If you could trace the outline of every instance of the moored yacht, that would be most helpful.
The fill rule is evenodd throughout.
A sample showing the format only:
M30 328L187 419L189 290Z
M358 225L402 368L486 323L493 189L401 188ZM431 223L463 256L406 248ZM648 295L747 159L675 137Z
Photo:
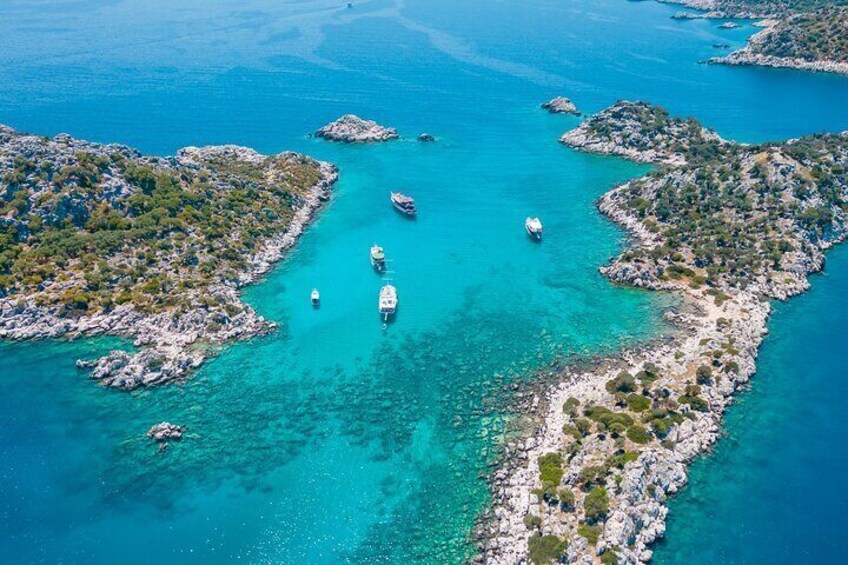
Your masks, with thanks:
M417 212L414 199L399 192L391 192L390 195L391 201L395 209L407 216L413 217Z
M396 311L398 302L397 290L392 284L387 284L381 288L379 295L378 308L380 314L386 322Z
M320 295L317 289L313 289L311 293L311 302L313 306L318 306L320 301Z
M370 254L370 260L373 268L379 272L383 271L385 267L385 256L384 249L380 246L375 244L371 247Z
M527 217L525 221L525 228L527 232L530 237L536 240L541 240L542 236L543 230L542 224L538 217L533 218Z

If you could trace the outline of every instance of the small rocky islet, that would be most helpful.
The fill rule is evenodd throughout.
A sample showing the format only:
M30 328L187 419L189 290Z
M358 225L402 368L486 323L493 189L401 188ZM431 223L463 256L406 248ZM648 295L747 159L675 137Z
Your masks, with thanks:
M575 115L579 116L581 113L573 102L568 98L559 96L541 104L541 108L546 109L548 112L558 114L562 113Z
M365 120L353 114L345 114L336 120L322 127L315 132L314 136L330 141L348 143L372 143L388 141L399 138L397 131L393 128L385 127L372 120Z
M540 420L524 442L507 448L504 465L491 476L493 506L479 522L479 563L648 563L652 557L651 544L664 535L668 498L687 483L687 464L718 440L722 415L736 390L752 377L759 345L767 332L770 299L784 300L809 288L808 275L824 268L823 251L845 239L848 198L848 133L815 135L781 143L742 145L724 140L692 119L673 118L664 109L645 103L619 102L560 138L573 148L658 164L656 171L616 187L601 198L598 208L631 234L631 245L600 271L618 284L676 293L682 306L666 315L678 330L672 338L640 349L626 350L588 369L574 366L561 371L555 383L534 397Z
M126 390L183 379L223 344L267 333L274 327L240 299L239 289L268 271L294 242L327 197L338 175L334 166L294 152L268 156L240 146L187 147L168 158L145 156L130 147L92 143L61 134L52 138L24 134L0 126L0 179L4 199L0 219L0 338L12 340L110 335L128 338L137 348L131 352L117 350L97 360L77 362L102 384Z
M182 438L183 433L188 429L184 426L175 425L165 421L151 427L145 435L156 442L166 442L170 440L178 440Z

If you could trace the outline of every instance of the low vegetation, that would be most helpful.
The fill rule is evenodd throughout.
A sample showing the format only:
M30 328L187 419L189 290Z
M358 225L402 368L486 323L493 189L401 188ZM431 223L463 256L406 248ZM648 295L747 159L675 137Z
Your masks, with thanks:
M568 542L554 535L533 535L528 541L528 548L530 561L535 565L546 565L554 562L558 562L568 548Z
M34 296L41 306L61 306L67 316L104 311L126 303L148 312L182 307L183 291L191 288L198 294L211 285L239 285L240 276L249 268L247 261L268 239L285 233L301 197L321 179L317 162L291 153L267 157L243 150L199 151L168 160L142 156L127 147L86 143L63 136L51 139L23 135L0 127L0 296Z
M783 58L798 59L809 62L826 61L840 62L844 63L848 62L848 13L848 7L827 6L813 11L794 15L780 22L771 30L763 36L761 41L751 42L751 49L754 54L768 55Z

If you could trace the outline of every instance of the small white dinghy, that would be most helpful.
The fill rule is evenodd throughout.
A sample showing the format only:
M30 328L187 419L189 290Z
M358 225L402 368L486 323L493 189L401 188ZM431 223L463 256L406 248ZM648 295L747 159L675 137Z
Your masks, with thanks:
M378 307L379 312L385 322L396 312L398 303L398 296L396 287L390 284L387 284L381 288L379 296Z
M311 293L311 302L313 306L318 306L320 301L320 295L317 289L313 289Z
M535 240L538 241L542 239L543 227L541 222L538 217L530 218L532 217L527 217L525 221L525 228L529 236Z

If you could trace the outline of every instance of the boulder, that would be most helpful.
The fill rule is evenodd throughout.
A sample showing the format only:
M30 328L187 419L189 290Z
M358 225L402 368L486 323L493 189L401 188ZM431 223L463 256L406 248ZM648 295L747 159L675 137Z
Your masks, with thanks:
M187 428L184 426L180 426L174 425L168 422L162 422L151 427L148 431L146 435L156 442L165 442L171 440L177 440L181 439L183 433Z

